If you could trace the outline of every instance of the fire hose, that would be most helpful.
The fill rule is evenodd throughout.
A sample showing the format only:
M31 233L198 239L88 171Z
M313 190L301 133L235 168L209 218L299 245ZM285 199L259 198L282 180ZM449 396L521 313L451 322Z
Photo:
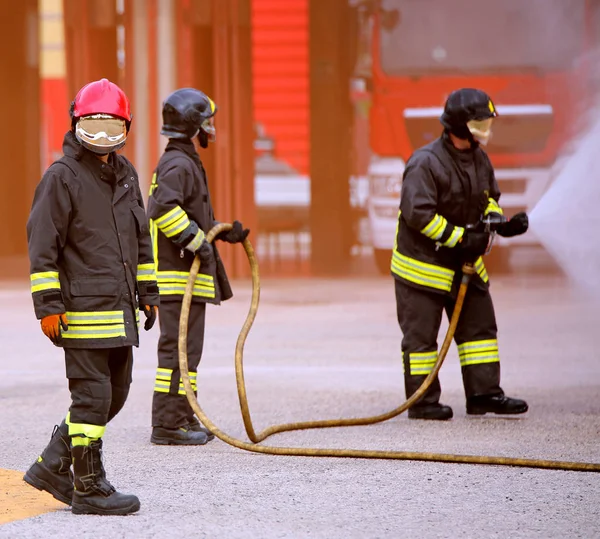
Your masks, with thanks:
M237 340L235 351L235 367L238 395L245 429L250 442L234 438L220 429L209 419L200 406L192 387L188 371L187 343L189 314L194 285L200 266L200 258L196 256L191 267L182 304L179 329L179 363L181 376L188 401L199 420L218 438L231 446L251 452L276 455L315 457L387 459L494 465L576 471L600 472L600 464L592 463L486 456L445 454L425 452L287 447L265 445L260 442L277 433L298 430L370 425L391 419L401 414L421 398L437 375L452 342L470 280L475 271L472 264L464 264L462 268L463 274L450 323L436 362L431 371L417 391L401 405L391 411L370 417L322 420L284 424L272 426L258 433L254 429L249 408L244 377L243 355L245 342L257 314L260 292L260 283L257 258L250 242L248 238L242 243L250 264L252 279L252 294L250 308ZM205 240L212 242L217 235L232 228L230 223L219 223L207 235Z

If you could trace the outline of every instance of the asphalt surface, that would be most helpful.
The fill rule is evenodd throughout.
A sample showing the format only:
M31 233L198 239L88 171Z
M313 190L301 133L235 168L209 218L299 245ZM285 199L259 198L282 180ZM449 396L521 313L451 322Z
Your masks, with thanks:
M267 456L241 451L216 440L201 448L151 446L150 415L158 328L142 334L142 345L135 353L134 381L126 407L108 427L105 439L105 463L109 480L121 491L137 493L143 506L138 514L127 517L74 516L66 509L0 526L0 538L91 537L158 537L463 538L600 537L600 474L491 466L395 461ZM521 418L467 417L456 349L452 348L441 372L442 402L453 406L455 418L448 422L409 421L405 415L376 426L290 433L275 436L266 443L303 447L382 449L566 460L600 463L600 354L597 350L599 305L555 275L494 278L492 290L498 316L503 388L509 395L527 399L531 410ZM258 318L248 340L245 357L247 388L256 430L281 422L372 415L393 409L404 400L400 345L391 278L358 277L341 280L312 279L264 280ZM26 283L0 286L0 468L25 471L47 443L54 424L62 419L69 404L62 352L47 341L34 317ZM236 391L233 364L233 347L249 306L249 282L234 282L236 298L219 307L209 307L205 352L198 378L201 404L213 421L229 434L245 439Z

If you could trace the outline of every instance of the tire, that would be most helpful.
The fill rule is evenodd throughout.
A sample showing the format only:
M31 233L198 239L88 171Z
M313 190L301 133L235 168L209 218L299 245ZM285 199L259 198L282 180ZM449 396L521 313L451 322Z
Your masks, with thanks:
M390 273L391 259L392 251L387 249L380 249L374 248L374 258L375 262L378 272L382 275L389 275Z

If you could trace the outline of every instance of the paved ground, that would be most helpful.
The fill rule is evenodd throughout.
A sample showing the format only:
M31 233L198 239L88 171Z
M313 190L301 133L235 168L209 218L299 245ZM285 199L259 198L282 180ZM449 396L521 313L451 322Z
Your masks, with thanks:
M76 517L67 508L0 526L0 538L70 537L304 537L335 538L468 537L531 538L600 537L600 474L417 462L319 459L265 456L242 452L217 440L202 448L153 447L148 440L157 330L145 335L138 351L130 401L107 430L105 459L109 478L118 488L138 494L143 509L133 517ZM447 423L413 422L403 416L377 426L286 434L270 439L276 445L428 451L600 462L600 355L596 346L598 331L598 305L570 289L559 276L495 278L493 288L499 322L504 389L510 394L528 399L531 411L519 419L466 418L456 349L452 350L442 370L443 402L454 406L455 418ZM264 280L260 312L246 348L246 374L250 404L256 428L287 421L370 415L391 409L404 400L399 343L391 278L358 277L344 280ZM38 329L26 285L5 285L0 292L0 322L2 341L0 360L0 468L24 471L47 442L53 425L62 418L69 403L61 351L53 348ZM236 282L236 298L221 307L209 309L208 338L199 377L202 405L213 420L230 434L244 438L233 374L233 348L247 309L249 293L248 282ZM17 491L0 499L5 505L17 496Z

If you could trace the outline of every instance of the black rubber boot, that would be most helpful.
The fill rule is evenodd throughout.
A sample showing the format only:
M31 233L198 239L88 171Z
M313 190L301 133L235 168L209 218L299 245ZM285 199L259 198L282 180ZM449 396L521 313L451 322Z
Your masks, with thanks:
M153 427L151 438L151 443L158 445L205 445L209 440L208 436L202 431L194 431L188 426L173 429L169 429L161 427Z
M408 410L408 415L409 419L445 420L450 420L453 416L453 412L451 407L438 403L421 405L418 403Z
M196 432L202 432L207 435L208 441L214 440L215 436L214 434L200 423L197 418L193 417L188 426L189 430Z
M504 395L486 395L467 398L466 409L468 415L483 415L488 413L512 415L525 413L528 409L527 403L523 400L511 398Z
M70 506L73 492L73 475L70 469L71 461L70 440L68 434L68 425L63 421L60 426L55 426L49 443L37 460L27 471L23 477L24 481L39 490L48 492L56 499Z
M97 440L86 446L76 446L72 447L74 478L74 488L72 503L72 514L118 515L126 515L136 512L140 509L140 502L136 496L119 493L107 480L101 458L102 440Z

